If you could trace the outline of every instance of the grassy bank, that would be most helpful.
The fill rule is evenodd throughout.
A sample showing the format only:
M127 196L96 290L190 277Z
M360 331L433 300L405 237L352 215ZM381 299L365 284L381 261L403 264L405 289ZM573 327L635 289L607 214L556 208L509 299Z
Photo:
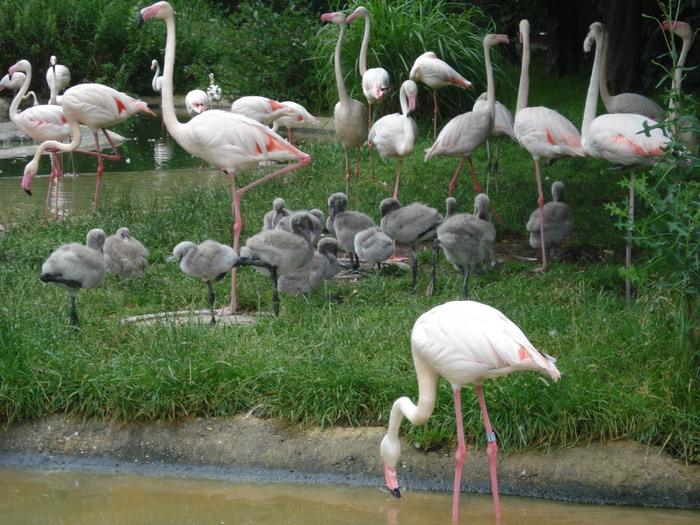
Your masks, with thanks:
M392 400L402 395L418 395L408 339L417 316L434 306L460 297L462 277L441 257L436 293L429 300L425 296L432 256L428 243L421 248L418 293L409 295L410 273L392 267L364 279L334 281L305 300L282 295L280 316L264 315L253 326L221 328L163 323L141 327L121 322L126 316L206 307L206 290L203 281L184 275L170 255L174 246L182 240L231 242L233 222L226 185L201 188L191 183L171 193L137 199L124 195L95 213L48 222L31 216L0 216L0 284L4 297L0 315L0 420L9 423L58 412L117 421L184 420L197 416L224 417L252 411L257 416L280 418L296 425L386 425ZM536 263L522 258L538 255L528 245L524 226L537 201L532 158L513 141L501 141L501 171L498 193L491 191L492 202L505 224L496 224L501 261L493 270L470 278L470 298L498 308L523 329L535 346L557 357L563 380L555 384L539 374L522 372L484 384L493 424L504 451L554 447L625 438L666 447L669 452L692 461L700 460L700 403L697 385L697 361L678 343L678 301L657 291L641 290L627 310L619 268L623 267L624 239L604 203L625 201L624 173L607 171L607 164L590 159L568 159L545 169L545 189L556 179L565 182L567 199L574 211L575 233L569 244L580 249L580 257L564 262L552 262L548 273L533 273ZM77 301L81 327L76 333L68 324L68 294L39 280L41 264L61 242L84 241L87 230L99 226L109 234L124 225L150 249L150 268L142 279L120 279L108 274L104 287L79 293ZM302 145L314 159L310 167L292 172L249 191L241 205L246 224L242 240L257 231L274 197L283 196L291 209L326 208L328 195L345 189L341 147L333 141ZM427 123L421 123L422 137L412 156L404 163L400 200L405 204L418 200L442 210L457 159L437 158L424 164L420 152L429 145ZM442 380L435 415L423 427L403 427L425 448L454 438L454 420L450 386ZM391 194L397 162L377 160L377 179L389 186L370 182L368 150L362 150L361 210L379 220L378 202ZM272 312L270 281L247 267L239 271L238 299L242 311ZM548 103L578 123L580 118L585 82L574 78L565 92L552 93ZM467 440L483 445L483 428L474 390L468 386L463 392ZM461 211L471 211L474 194L469 175L464 173L455 192ZM486 161L483 147L473 156L483 187ZM229 301L228 278L216 287L219 306ZM328 293L343 297L342 304L323 300ZM239 186L258 175L242 173Z

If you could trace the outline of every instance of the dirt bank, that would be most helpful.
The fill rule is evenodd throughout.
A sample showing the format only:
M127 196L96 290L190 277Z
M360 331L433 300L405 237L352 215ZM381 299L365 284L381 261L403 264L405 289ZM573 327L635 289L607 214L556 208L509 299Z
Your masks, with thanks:
M54 415L39 422L14 425L0 432L0 464L42 467L55 470L96 470L112 472L135 472L198 477L220 477L253 481L273 481L367 485L383 485L378 446L385 431L382 427L301 431L287 429L271 421L242 417L227 420L201 419L179 424L131 424L119 427L101 422L82 422ZM700 509L700 465L686 465L655 449L627 441L561 450L550 453L535 452L499 456L499 483L502 493L570 501L659 506ZM398 471L404 489L450 490L454 471L453 450L422 452L404 441L404 449ZM462 490L468 492L489 492L488 466L484 451L471 451L465 463Z

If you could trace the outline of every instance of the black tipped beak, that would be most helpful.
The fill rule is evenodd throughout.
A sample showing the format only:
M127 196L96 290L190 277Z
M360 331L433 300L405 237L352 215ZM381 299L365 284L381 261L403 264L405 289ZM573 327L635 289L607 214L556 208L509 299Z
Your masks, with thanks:
M395 498L399 499L401 498L401 494L399 489L397 486L397 488L390 490L390 492Z
M27 195L32 196L32 195L31 191L27 189L27 190L24 191L27 193Z
M145 22L142 15L140 13L138 19L137 28L139 29L142 27Z

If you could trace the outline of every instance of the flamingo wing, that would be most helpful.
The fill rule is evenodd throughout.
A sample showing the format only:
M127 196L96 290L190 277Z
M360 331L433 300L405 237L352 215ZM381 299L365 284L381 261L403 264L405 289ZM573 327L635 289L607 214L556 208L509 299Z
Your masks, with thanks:
M470 155L488 139L493 128L493 121L487 111L472 111L458 116L449 121L441 131L432 147L426 150L425 161L435 156L461 157Z
M545 157L549 158L565 156L585 156L581 141L580 133L574 124L556 111L540 106L521 109L516 115L514 123L515 134L520 144L531 153L533 157L537 159Z
M642 115L626 114L605 114L594 119L590 126L584 145L587 153L594 158L604 159L615 164L633 165L638 164L654 164L664 153L663 149L669 140L660 128L651 129L648 136L643 132L645 124L652 127L658 123Z
M135 99L110 87L99 84L92 83L90 84L79 84L70 88L65 92L63 100L63 110L66 117L70 120L75 120L86 125L94 130L95 129L110 127L126 120L137 112L142 111L155 115L144 102Z
M41 142L52 140L62 141L70 137L70 130L66 119L60 106L42 105L38 105L26 109L17 115L17 118L13 120L16 126L27 135L34 140Z

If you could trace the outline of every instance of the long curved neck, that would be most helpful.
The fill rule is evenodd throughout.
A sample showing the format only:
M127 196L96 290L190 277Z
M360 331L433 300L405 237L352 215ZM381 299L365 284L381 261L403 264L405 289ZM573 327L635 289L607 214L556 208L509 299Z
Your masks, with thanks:
M340 54L346 31L346 24L344 20L338 24L340 28L340 32L334 56L335 72L338 91L341 103L346 102L349 98L345 86L341 68Z
M370 36L370 30L371 22L369 13L364 15L365 21L365 27L363 41L361 47L360 55L359 60L359 71L361 76L363 76L367 70L367 59L368 47Z
M607 57L609 49L609 35L605 30L602 47L602 58L600 70L599 81L600 96L607 109L611 97L607 83ZM598 52L598 42L596 45L596 55Z
M601 70L604 47L603 38L596 36L596 46L595 57L585 104L584 114L581 129L581 137L585 140L587 136L591 123L596 117Z
M174 106L173 83L176 43L176 34L174 14L165 18L166 28L166 44L163 67L163 76L161 96L161 100L163 121L169 133L177 140L182 125L177 119Z
M158 62L156 62L156 71L153 78L152 83L152 88L157 91L157 80L160 75L161 71L160 66Z
M684 67L691 43L692 37L687 37L683 39L682 48L677 62L672 85L672 97L669 101L669 105L671 109L675 109L678 105L677 101L677 97L680 97L681 82L683 73L682 68Z
M495 86L493 70L490 53L491 49L491 45L484 43L484 51L487 80L487 110L491 116L491 120L495 121Z
M522 51L522 59L520 80L516 108L516 115L521 110L527 107L529 94L529 76L530 54L530 50L529 30L521 31Z
M32 73L31 67L26 67L23 72L26 76L22 85L15 95L14 99L12 101L9 111L10 120L14 121L18 114L18 110L20 102L24 99L31 81Z

